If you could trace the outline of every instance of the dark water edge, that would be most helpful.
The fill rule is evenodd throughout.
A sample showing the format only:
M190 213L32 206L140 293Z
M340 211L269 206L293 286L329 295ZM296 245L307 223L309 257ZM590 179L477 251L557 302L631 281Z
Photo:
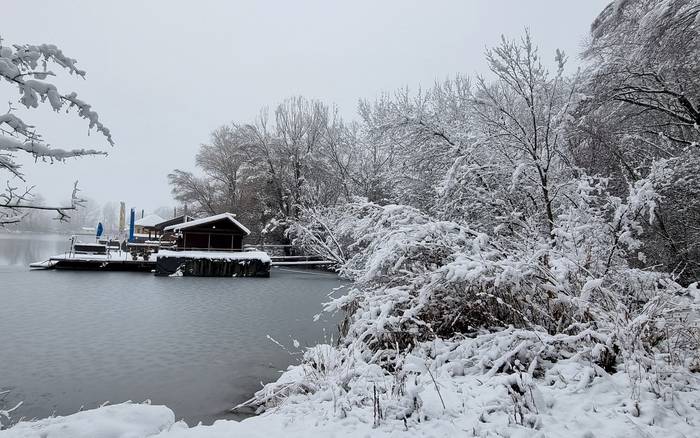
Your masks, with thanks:
M42 233L20 233L0 232L0 266L18 266L27 267L30 263L44 260L51 256L65 252L70 249L70 235Z
M5 400L6 406L25 401L15 415L27 418L65 415L111 402L151 400L154 404L165 404L175 411L176 417L194 425L200 421L207 425L220 418L241 419L246 413L231 414L228 409L248 399L264 383L277 379L280 371L299 360L300 352L292 346L294 338L304 347L331 340L337 333L337 317L325 315L317 322L312 321L331 292L343 283L332 273L310 270L273 268L271 278L169 278L140 273L52 271L30 271L22 263L48 257L47 252L62 252L63 236L12 239L3 234L0 239L0 332L4 338L0 352L0 390L12 390ZM268 339L268 335L287 347L287 352Z

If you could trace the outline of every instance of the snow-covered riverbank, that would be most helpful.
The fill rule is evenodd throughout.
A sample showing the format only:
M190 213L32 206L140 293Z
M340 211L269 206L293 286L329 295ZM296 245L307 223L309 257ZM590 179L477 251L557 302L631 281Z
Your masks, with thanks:
M125 437L195 438L244 437L410 436L547 437L696 437L700 426L700 366L697 343L700 290L697 283L682 287L667 273L632 269L622 255L611 258L607 246L593 242L585 251L564 232L556 248L575 248L567 252L542 244L534 256L529 246L475 232L454 222L438 221L411 207L362 203L313 219L330 225L313 229L336 230L332 235L313 236L312 242L359 242L343 253L347 260L340 271L355 281L345 294L324 305L327 312L342 310L347 317L340 324L341 339L337 346L320 345L307 349L301 362L256 393L248 404L265 412L242 422L220 421L211 426L191 426L176 421L171 411L163 407L125 405L32 423L22 423L2 434L0 438ZM596 236L617 232L601 220Z
M700 427L700 392L695 384L688 382L660 398L648 384L630 385L630 374L620 372L610 375L598 367L586 365L576 360L563 360L553 366L542 376L532 380L527 372L504 375L482 372L484 361L457 359L486 339L477 339L459 346L446 344L436 346L444 353L429 364L417 356L409 357L404 369L408 378L399 386L393 376L374 365L358 364L352 369L336 361L329 346L316 347L310 351L331 367L320 371L316 364L293 367L281 377L277 388L285 387L294 394L262 415L241 421L220 420L210 426L197 425L192 427L177 419L168 407L128 403L104 407L67 416L20 423L11 429L0 433L1 438L130 438L153 437L164 438L283 437L386 437L409 436L432 437L463 436L494 437L695 437ZM637 391L639 403L630 402L631 391ZM415 411L406 422L401 415L408 411ZM310 392L301 391L304 384Z

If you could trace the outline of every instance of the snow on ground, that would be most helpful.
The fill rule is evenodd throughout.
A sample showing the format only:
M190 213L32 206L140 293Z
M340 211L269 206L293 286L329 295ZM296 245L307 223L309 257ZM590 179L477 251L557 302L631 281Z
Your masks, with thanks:
M153 406L145 404L137 404L125 403L117 405L107 406L96 409L79 412L75 414L63 417L55 417L29 422L20 422L10 429L0 432L0 436L18 438L132 438L149 437L168 429L176 422L173 412L165 406Z
M692 438L700 436L700 394L696 381L690 380L668 392L658 394L657 389L645 384L632 385L629 375L623 370L611 375L599 368L574 359L560 360L535 380L527 372L499 373L489 377L489 373L475 372L479 358L447 361L435 357L430 367L424 358L409 356L403 366L406 378L401 381L375 365L358 363L351 367L339 362L331 346L323 345L311 348L308 352L320 356L327 367L306 364L291 367L277 380L278 388L286 388L288 396L259 416L240 421L220 420L210 426L189 426L182 421L176 422L173 412L164 406L128 403L104 407L67 416L20 423L8 430L0 432L0 438L130 438L153 437L161 438L286 437L444 437L461 436L525 438L530 437L630 437ZM633 402L633 391L639 401Z
M440 396L431 382L419 382L425 420L407 427L397 419L384 419L375 427L373 409L369 406L346 411L335 405L331 394L324 394L325 399L312 400L295 396L279 409L242 421L220 420L210 426L189 427L182 421L175 423L173 412L162 406L127 404L109 406L68 416L21 423L0 434L2 438L125 438L157 437L162 438L287 437L390 437L407 436L444 438L452 436L515 437L698 437L697 393L694 413L686 410L693 397L681 392L677 401L666 404L649 399L642 402L637 416L636 408L628 403L626 376L608 376L594 383L589 390L559 390L556 383L542 387L533 397L539 404L540 414L529 419L530 424L518 425L514 419L515 412L504 410L502 405L510 398L506 389L492 382L484 382L476 376L466 376L452 380L439 379ZM564 378L573 378L580 370L564 367L558 370ZM674 407L680 410L681 415L674 413ZM443 410L440 395L446 404Z

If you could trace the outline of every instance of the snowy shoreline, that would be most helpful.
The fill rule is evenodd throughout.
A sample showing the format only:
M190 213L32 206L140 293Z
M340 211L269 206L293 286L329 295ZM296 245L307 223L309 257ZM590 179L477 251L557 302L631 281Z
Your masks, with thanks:
M511 242L481 234L454 222L438 221L411 207L358 202L323 219L335 233L324 241L362 242L349 251L339 273L355 281L345 294L332 300L323 307L326 312L345 311L339 346L319 345L307 349L300 364L288 368L277 381L266 385L243 405L256 408L263 414L241 421L221 420L210 426L177 423L170 408L159 406L124 404L36 422L23 422L0 434L0 438L125 437L193 438L254 437L398 436L559 437L694 437L700 425L700 365L694 345L700 299L698 284L678 285L666 273L633 269L620 254L606 267L600 264L582 269L577 252L563 253L549 250L544 280L539 274L544 268L540 258L531 256L531 248L501 248ZM608 258L607 246L592 246L580 253L600 253L596 261ZM599 236L612 229L601 218ZM569 233L556 246L567 249ZM581 226L576 218L573 224L563 223L561 229ZM687 344L678 346L678 339L687 339Z
M164 406L127 403L102 407L66 416L19 423L10 429L0 432L2 438L143 438L147 437L170 438L269 437L273 436L300 437L401 436L406 435L432 437L459 436L500 436L521 437L540 436L621 437L651 436L686 437L696 436L699 418L700 392L693 387L678 390L669 398L659 398L648 385L631 386L631 376L623 371L611 375L592 364L586 365L574 359L560 361L538 379L530 379L526 373L500 374L489 375L475 357L456 358L474 350L489 347L488 341L504 339L516 331L507 331L497 336L487 335L465 342L458 346L439 342L434 348L443 353L430 362L419 356L409 356L405 368L410 373L401 397L392 391L393 377L375 365L355 362L352 372L330 346L322 345L308 349L305 364L289 367L275 385L287 387L287 398L274 409L242 421L220 420L209 426L188 424L176 420L173 411ZM514 412L512 388L528 388L522 393L533 409L532 413ZM417 399L416 412L408 422L398 418L399 409L406 408L400 400ZM308 360L311 354L330 366L322 373ZM378 394L377 401L384 415L378 419L371 396L374 388ZM629 397L631 391L638 391L639 403L633 403ZM344 398L338 393L341 384L349 390ZM308 391L298 391L305 384Z

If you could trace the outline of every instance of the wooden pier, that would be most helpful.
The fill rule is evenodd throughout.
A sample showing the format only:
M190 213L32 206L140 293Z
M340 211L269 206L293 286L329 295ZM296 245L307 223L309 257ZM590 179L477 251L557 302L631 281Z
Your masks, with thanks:
M66 253L52 257L47 260L31 264L30 267L36 269L52 269L96 271L145 272L161 275L171 275L178 272L178 267L182 265L181 273L185 275L202 276L257 276L264 277L269 276L270 266L292 266L312 268L317 267L327 268L337 263L317 256L295 255L275 255L269 256L270 261L267 265L250 260L245 263L224 260L225 256L218 257L216 252L209 253L208 257L200 257L209 261L198 261L179 252L165 251L171 260L167 263L164 258L158 268L158 253L154 254L145 261L141 256L134 260L129 252L121 251L104 254L84 254Z
M41 269L57 269L74 270L97 271L120 271L143 272L152 272L156 264L155 260L132 259L129 253L123 251L110 254L83 254L67 253L54 256L45 261L30 264L30 268Z
M152 272L155 267L156 262L152 260L147 261L141 260L134 261L132 260L108 260L104 261L73 258L74 259L64 259L58 260L50 259L51 262L54 262L50 269L80 270L93 271L101 271Z
M289 266L293 265L298 266L326 266L335 265L336 262L328 260L322 258L317 256L271 256L272 264L273 266L277 265L282 266Z
M225 212L197 219L183 216L151 225L135 223L143 228L149 228L148 240L152 238L151 229L155 230L156 241L137 239L132 232L128 243L109 240L83 243L76 240L76 236L71 237L71 251L44 261L31 264L30 268L45 269L151 272L161 276L244 277L269 277L271 266L329 267L337 263L316 255L300 254L301 249L290 245L268 244L244 245L243 240L251 231L237 220L235 214Z
M300 249L292 245L274 244L264 244L260 245L245 245L246 250L254 249L258 249L269 254L272 261L272 266L299 266L312 268L319 267L327 268L338 264L336 261L326 259L317 255L310 255L300 254Z

